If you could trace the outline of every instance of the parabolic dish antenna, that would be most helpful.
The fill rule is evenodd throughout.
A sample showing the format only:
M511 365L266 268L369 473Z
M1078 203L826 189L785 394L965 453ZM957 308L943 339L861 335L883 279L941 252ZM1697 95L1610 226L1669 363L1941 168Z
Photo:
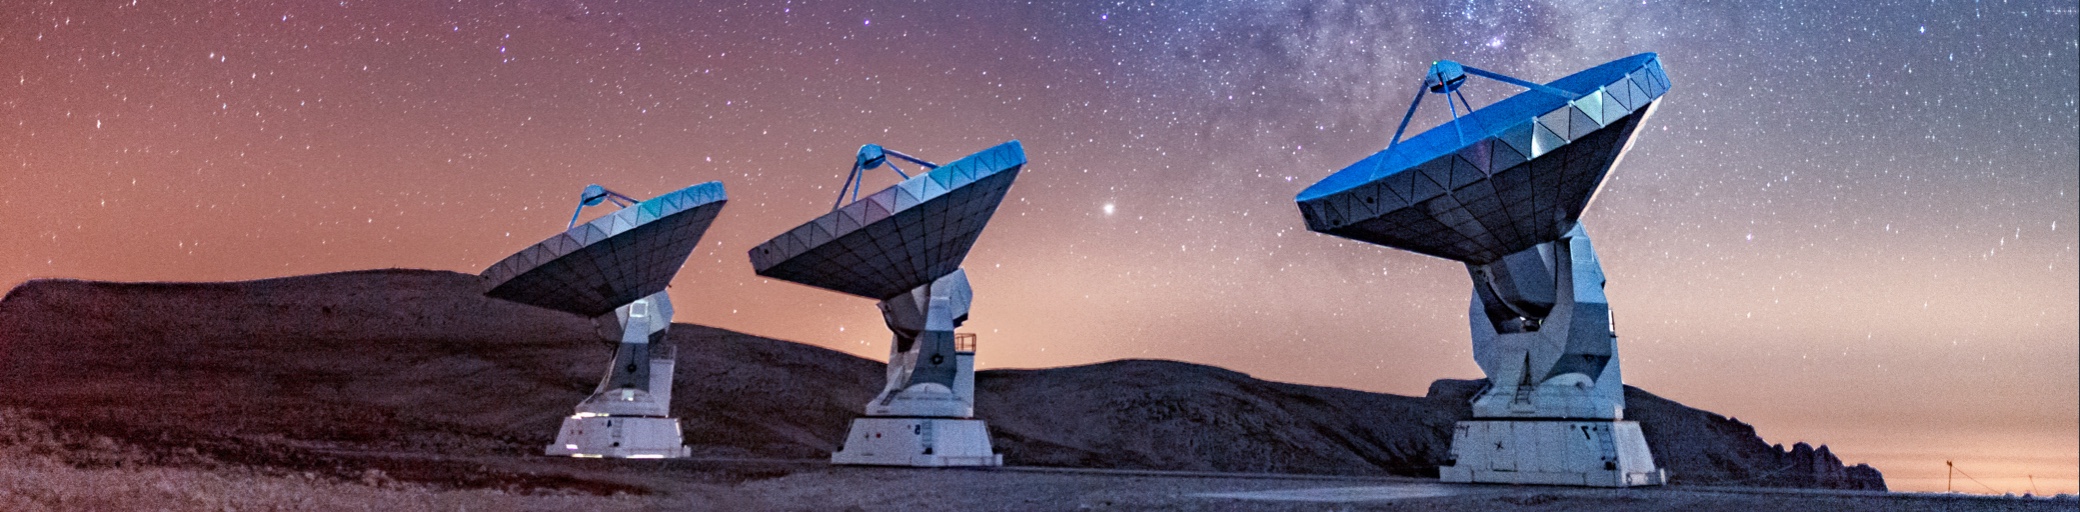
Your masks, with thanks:
M1451 447L1453 463L1439 469L1445 481L1622 487L1665 483L1666 474L1656 467L1637 422L1623 421L1623 387L1601 266L1578 219L1670 85L1656 54L1648 53L1617 60L1541 85L1445 60L1432 65L1387 149L1336 172L1295 197L1309 230L1464 262L1475 285L1469 315L1475 357L1489 382L1473 403L1474 420L1458 422ZM1426 93L1443 95L1454 119L1405 141L1399 140ZM1470 73L1530 90L1475 110L1462 92Z
M878 300L898 296L957 270L1026 161L1020 142L1010 141L925 172L838 208L750 250L754 271L759 275ZM848 179L848 186L856 186L857 174L883 161L884 148L867 144L855 164L854 178Z
M996 466L1003 460L992 448L985 423L974 417L973 336L953 332L967 317L972 292L960 265L1027 160L1019 141L1010 141L941 166L875 145L862 146L832 211L750 250L749 256L756 274L876 300L893 337L886 387L866 408L866 416L855 419L844 445L832 457L833 463L911 466ZM904 177L900 183L860 199L857 194L865 171L885 166ZM902 172L894 160L908 161L928 170L914 177Z
M1337 172L1304 190L1296 197L1308 227L1314 231L1469 263L1485 263L1560 237L1571 230L1626 147L1647 111L1670 86L1655 55L1647 53L1613 61L1541 86L1445 61L1438 66L1482 73L1534 89L1459 116L1449 123L1395 144ZM1413 113L1425 91L1444 95L1456 113L1466 108L1456 85L1448 94L1432 91L1436 78L1430 77L1408 112Z
M727 200L721 182L708 182L637 202L593 184L581 197L581 207L600 204L605 194L634 205L576 226L497 262L482 273L488 285L487 296L593 317L603 314L639 299L662 291L686 261Z
M669 416L672 377L676 361L673 347L664 346L673 312L665 289L727 201L721 182L707 182L641 201L596 185L585 187L567 230L496 263L483 272L487 296L591 317L601 338L617 344L614 361L593 395L577 406L575 415L565 418L556 443L546 448L546 454L585 457L663 458L687 455L677 420ZM622 209L578 225L583 209L610 201Z

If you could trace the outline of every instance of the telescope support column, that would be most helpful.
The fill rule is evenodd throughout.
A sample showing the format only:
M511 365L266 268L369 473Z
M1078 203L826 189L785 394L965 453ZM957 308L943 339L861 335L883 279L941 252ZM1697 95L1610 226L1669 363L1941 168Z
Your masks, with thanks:
M666 292L659 292L618 308L614 312L593 319L601 337L618 343L615 358L593 395L578 405L574 415L564 419L555 443L545 448L545 454L555 456L639 458L678 458L687 456L690 451L684 444L678 420L669 416L672 379L676 361L674 347L663 345L672 320L672 308Z
M962 270L957 270L930 283L883 302L879 306L893 335L885 389L865 407L865 416L854 420L843 446L831 457L834 464L913 466L1001 466L1003 457L993 451L985 422L973 417L974 391L974 348L958 346L954 330L967 319L972 292Z
M1474 419L1456 423L1451 449L1452 464L1440 468L1440 479L1449 482L1569 485L1622 487L1665 484L1667 472L1657 468L1637 422L1623 421L1624 396L1609 305L1603 291L1605 279L1588 237L1578 223L1567 235L1483 265L1467 264L1475 286L1469 313L1475 358L1490 382L1472 402Z

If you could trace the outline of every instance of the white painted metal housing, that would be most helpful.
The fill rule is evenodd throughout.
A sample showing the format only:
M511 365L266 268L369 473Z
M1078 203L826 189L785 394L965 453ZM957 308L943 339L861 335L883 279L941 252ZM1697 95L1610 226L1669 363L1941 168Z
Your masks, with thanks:
M1002 455L994 452L985 422L971 417L950 418L886 417L869 416L855 419L842 448L831 456L834 464L935 467L956 466L1002 466ZM968 350L957 355L959 371L951 394L972 412L974 352Z
M960 347L955 329L967 320L972 292L961 264L1026 162L1022 145L1015 139L938 167L906 157L931 169L862 199L851 202L751 249L748 254L756 274L876 300L892 336L885 388L864 407L865 417L855 419L844 445L832 455L832 463L910 466L997 466L1003 462L991 446L986 425L974 417L974 351ZM885 158L881 147L864 146L853 170L857 178L859 163Z
M728 199L721 183L709 181L638 202L595 185L583 192L579 209L600 203L608 195L633 202L617 211L578 225L575 213L567 230L497 262L483 272L487 296L591 317L599 338L615 345L614 358L592 395L578 405L573 415L565 418L556 438L543 452L553 456L639 458L685 457L688 453L678 421L669 415L676 351L667 343L673 312L666 288Z
M1474 286L1469 312L1474 356L1489 383L1470 405L1474 420L1458 423L1453 442L1454 460L1439 470L1445 481L1623 487L1666 483L1666 473L1655 466L1638 424L1623 421L1624 389L1603 272L1579 220L1670 86L1656 54L1646 53L1614 61L1541 85L1445 61L1434 64L1421 89L1451 97L1468 72L1531 89L1461 116L1454 109L1452 121L1361 160L1309 187L1295 198L1310 230L1464 262ZM1420 92L1408 111L1412 116L1424 93Z
M855 419L843 447L831 457L834 464L852 464L919 466L998 466L1003 460L993 452L985 423L974 417L974 347L961 347L954 329L967 315L971 293L963 270L956 270L926 286L881 303L884 316L896 337L892 342L887 385L877 397L865 406L866 417Z
M1621 487L1659 485L1666 482L1666 471L1655 466L1638 423L1629 421L1564 421L1474 420L1456 424L1451 450L1455 465L1440 467L1440 479L1447 482L1470 483L1493 483Z
M565 418L556 441L545 449L545 454L557 456L639 458L675 458L688 456L678 421L669 414L672 381L676 365L675 350L651 346L654 338L662 338L670 323L672 310L666 292L659 292L617 309L618 318L595 321L617 321L622 339L613 362L593 394L577 406L574 415Z

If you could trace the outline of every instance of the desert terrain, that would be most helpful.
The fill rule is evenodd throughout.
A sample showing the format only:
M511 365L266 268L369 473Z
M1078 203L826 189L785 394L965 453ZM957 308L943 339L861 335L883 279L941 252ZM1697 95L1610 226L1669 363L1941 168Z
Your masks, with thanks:
M540 456L559 420L594 387L609 354L585 318L484 298L476 276L443 271L374 270L230 283L113 283L38 279L12 290L0 309L0 510L636 510L663 509L824 510L979 510L1482 509L1888 510L2073 509L2075 501L1885 493L1882 474L1869 466L1845 464L1825 447L1767 445L1746 423L1627 388L1627 418L1641 422L1657 461L1672 473L1672 486L1648 489L1604 490L1438 484L1432 479L1480 381L1440 380L1421 398L1265 381L1235 371L1174 361L1127 360L1072 367L978 372L978 406L1008 467L989 469L834 468L825 462L857 410L881 386L882 364L827 349L692 324L675 324L670 340L679 348L673 404L695 457L668 461L580 460Z

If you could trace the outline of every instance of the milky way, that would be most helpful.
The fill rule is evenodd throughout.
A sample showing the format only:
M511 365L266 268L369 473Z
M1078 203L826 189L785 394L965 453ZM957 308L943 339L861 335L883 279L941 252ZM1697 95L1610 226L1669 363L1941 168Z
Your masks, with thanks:
M2080 205L2080 44L2073 2L1538 2L1506 7L1478 2L939 3L709 2L328 3L8 2L0 22L0 173L0 279L235 280L379 267L437 268L472 273L561 229L580 188L595 182L641 198L712 179L726 182L732 201L672 288L679 319L881 357L888 336L869 301L752 276L745 250L828 209L856 147L869 142L943 162L1015 137L1032 160L968 260L983 367L1038 367L1157 357L1218 365L1277 380L1411 394L1438 378L1476 378L1464 323L1469 284L1461 264L1306 232L1291 199L1308 184L1384 146L1427 64L1443 57L1541 82L1636 52L1660 52L1674 86L1584 219L1606 267L1628 383L1754 424L1769 442L1825 442L1850 461L1877 464L1895 489L1940 489L1945 458L1985 482L1971 491L2073 491L2080 486L2080 264ZM1476 105L1519 92L1491 81L1466 88ZM1417 117L1418 130L1448 118L1440 107ZM868 187L891 185L894 175L871 174Z

